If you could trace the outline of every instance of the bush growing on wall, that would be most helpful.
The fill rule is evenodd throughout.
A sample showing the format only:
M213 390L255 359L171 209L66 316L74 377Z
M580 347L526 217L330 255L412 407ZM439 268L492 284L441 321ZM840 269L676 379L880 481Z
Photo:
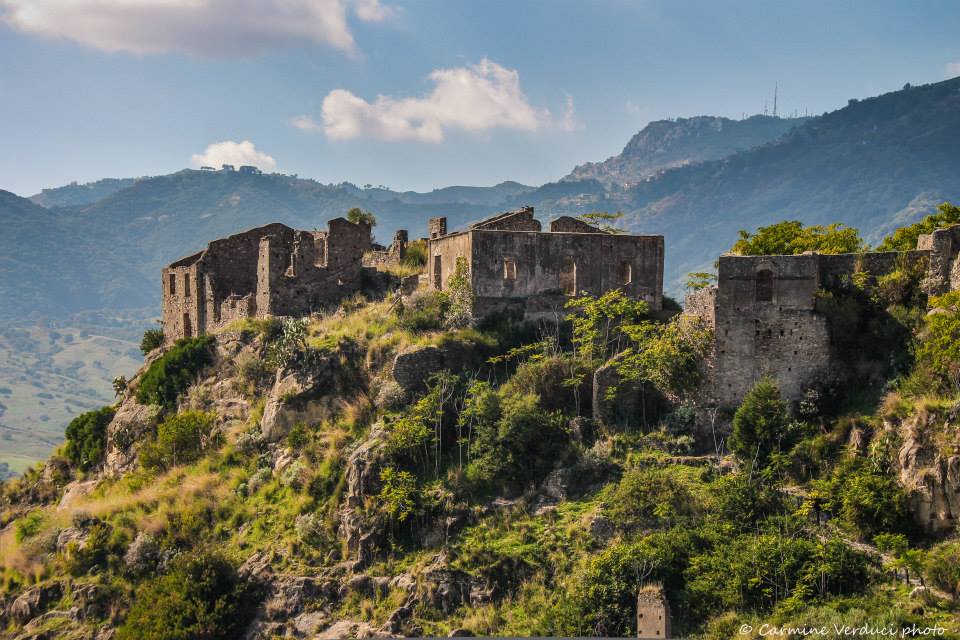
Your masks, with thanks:
M149 329L144 332L140 346L141 352L145 355L149 354L153 350L162 346L164 339L164 334L162 329L157 328L153 329Z

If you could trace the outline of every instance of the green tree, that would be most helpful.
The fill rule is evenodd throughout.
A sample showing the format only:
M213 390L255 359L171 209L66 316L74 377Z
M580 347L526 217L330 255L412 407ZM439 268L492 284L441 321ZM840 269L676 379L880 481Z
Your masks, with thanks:
M383 511L394 521L398 523L404 522L409 516L413 514L417 504L418 494L416 479L410 472L396 469L392 467L386 467L379 473L382 486L378 496Z
M144 446L140 456L142 464L148 469L161 470L194 461L201 455L210 438L215 421L214 414L195 411L189 411L181 414L173 415L164 420L158 427L156 439Z
M74 418L68 425L65 432L66 441L63 454L74 464L82 470L87 470L101 462L106 448L106 429L115 414L115 408L107 406L100 409L84 413Z
M877 248L882 251L907 251L915 249L920 235L932 233L936 229L960 223L960 208L947 202L938 205L936 213L927 216L915 224L900 228L885 238Z
M763 378L747 393L734 415L732 434L729 440L729 447L743 462L761 469L767 466L773 456L789 449L793 444L797 430L790 417L787 403L782 399L777 385L771 378Z
M346 217L348 221L354 224L365 223L374 228L377 224L376 216L372 212L364 210L358 207L354 207L347 211Z
M753 234L745 230L738 231L739 239L731 249L732 253L740 255L794 255L809 251L827 254L852 253L863 251L866 247L857 229L836 223L824 226L820 225L804 226L801 221L782 221L766 227L761 227Z
M587 295L581 296L568 301L567 308L572 310L573 338L576 356L583 360L600 362L621 351L628 343L628 337L623 333L622 327L640 325L645 320L650 307L643 301L631 299L618 289L613 289L598 297ZM633 331L639 336L640 327Z
M149 329L144 332L140 346L141 352L145 355L162 346L164 341L164 331L160 328L156 328L152 329Z
M225 640L240 637L255 609L251 600L251 589L238 575L232 564L221 555L195 553L176 560L168 573L145 583L137 590L130 611L117 633L118 640Z

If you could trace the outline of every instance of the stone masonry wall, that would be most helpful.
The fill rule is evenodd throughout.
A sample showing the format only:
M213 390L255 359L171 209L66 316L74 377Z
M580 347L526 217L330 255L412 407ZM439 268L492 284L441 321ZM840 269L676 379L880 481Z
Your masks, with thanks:
M298 231L281 224L271 224L211 242L204 251L176 262L163 270L163 317L165 338L169 342L179 338L207 333L240 318L273 315L305 315L360 289L363 253L370 247L370 226L365 224L353 224L339 217L329 222L327 231Z

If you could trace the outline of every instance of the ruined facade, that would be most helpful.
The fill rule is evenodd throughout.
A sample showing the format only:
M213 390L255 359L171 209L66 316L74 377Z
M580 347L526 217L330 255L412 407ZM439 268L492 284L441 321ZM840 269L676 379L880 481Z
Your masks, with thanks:
M445 289L460 257L466 261L475 300L475 314L483 315L499 311L516 311L528 318L549 317L562 313L567 298L585 292L594 296L618 288L632 298L645 300L653 310L661 310L664 251L663 237L610 234L571 217L562 217L551 222L548 231L543 231L530 206L481 221L462 231L447 233L446 218L432 218L429 223L429 245L426 280L433 289Z
M177 261L162 270L162 297L164 334L167 341L204 334L238 319L272 316L305 316L359 290L362 276L362 257L371 245L370 226L364 223L354 224L342 218L329 221L327 231L305 231L292 229L282 224L274 223L211 242L203 251Z
M637 601L637 638L648 640L662 640L671 636L671 624L669 603L661 586L657 585L649 585L644 587L639 591Z
M784 397L795 402L830 369L833 353L827 320L817 309L817 291L832 286L855 273L864 273L875 278L903 266L914 266L926 269L925 288L934 295L960 287L960 229L960 225L920 237L917 250L905 252L874 252L832 255L810 253L799 255L760 256L722 255L719 260L717 284L686 296L685 312L702 318L715 332L714 358L703 392L705 403L734 408L761 377L770 376L776 380Z
M395 231L393 241L389 247L384 247L381 245L372 245L372 250L365 254L363 258L363 263L365 266L376 267L394 265L399 265L406 254L407 247L409 242L407 230L400 229Z

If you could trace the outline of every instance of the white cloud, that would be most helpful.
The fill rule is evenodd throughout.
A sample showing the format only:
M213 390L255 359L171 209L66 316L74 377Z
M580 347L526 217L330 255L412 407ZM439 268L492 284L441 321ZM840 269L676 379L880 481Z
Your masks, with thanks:
M564 129L575 127L572 97L568 96L566 112L559 123L554 122L548 109L539 109L532 106L520 87L519 73L483 58L477 65L432 71L429 77L435 86L429 94L419 98L398 98L380 95L371 103L345 89L332 90L322 101L322 124L307 116L297 116L290 121L292 125L305 131L321 131L331 140L346 140L361 137L371 137L389 141L410 140L425 142L441 142L449 129L478 133L500 128L529 131L555 126Z
M946 65L946 74L948 78L952 78L960 75L960 61L956 62L951 62Z
M354 9L357 17L366 22L382 22L386 20L394 18L398 15L399 11L396 7L381 4L379 0L354 0Z
M239 143L232 141L223 141L210 144L203 153L192 155L191 162L194 167L209 166L219 169L222 164L231 164L237 167L244 165L253 165L264 171L273 171L277 164L274 158L257 150L252 142L247 139Z
M142 54L147 53L178 52L202 56L220 56L250 54L300 41L328 46L349 54L356 53L356 45L347 21L348 8L362 21L379 22L395 16L393 7L381 5L378 0L0 0L0 20L24 32L41 36L64 38L108 52L123 51Z

